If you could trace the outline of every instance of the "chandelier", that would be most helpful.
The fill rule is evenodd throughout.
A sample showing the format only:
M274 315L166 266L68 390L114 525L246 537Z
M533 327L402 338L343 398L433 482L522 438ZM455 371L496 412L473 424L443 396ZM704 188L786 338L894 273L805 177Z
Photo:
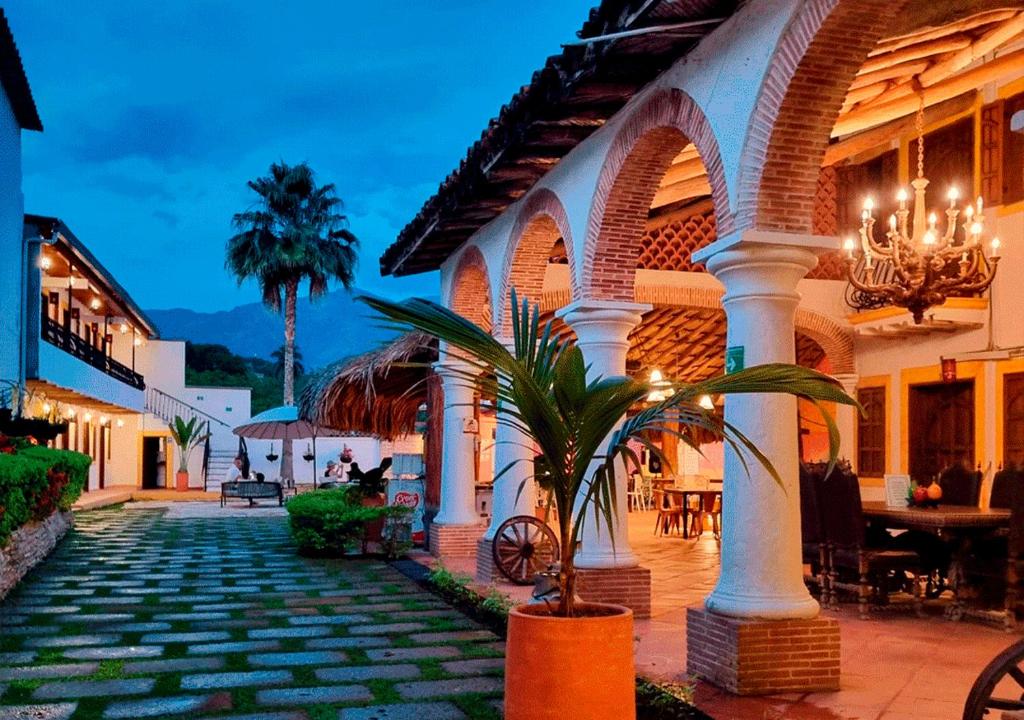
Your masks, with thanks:
M925 196L929 181L924 176L924 140L923 117L923 99L917 113L917 177L911 182L914 192L912 223L907 203L907 191L901 188L896 196L900 208L889 217L884 239L875 239L874 203L869 197L864 203L859 231L859 243L850 237L842 245L847 254L847 276L851 287L875 303L903 307L910 311L916 324L921 324L927 308L941 304L951 295L963 296L984 291L993 282L999 258L1000 240L992 237L988 257L983 249L984 218L982 197L977 197L976 206L968 205L963 212L963 223L957 225L961 212L957 205L959 194L955 187L949 189L944 232L939 230L936 212L927 215Z

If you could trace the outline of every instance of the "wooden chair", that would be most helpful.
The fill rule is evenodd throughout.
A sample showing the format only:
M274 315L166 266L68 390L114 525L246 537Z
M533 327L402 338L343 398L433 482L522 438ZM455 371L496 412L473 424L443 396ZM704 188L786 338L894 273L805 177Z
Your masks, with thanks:
M644 491L649 488L649 483L645 488L644 475L635 473L631 475L629 488L627 492L628 508L631 511L643 511L650 510L650 495Z
M881 604L888 602L890 594L904 589L909 580L915 609L919 614L923 611L922 590L922 562L915 551L868 546L858 480L848 465L837 465L830 476L819 487L818 498L820 502L822 525L828 549L828 572L829 602L833 607L838 604L838 589L857 592L860 618L867 619L871 599Z
M654 504L658 512L654 535L670 534L674 527L677 533L682 534L682 520L683 510L681 505L676 501L674 496L666 493L662 490L657 489L653 491Z
M1024 485L1024 470L1010 466L1000 469L994 476L989 502L989 507L995 508L1012 509L1014 497Z
M800 484L801 530L803 564L809 567L809 574L804 575L805 583L817 586L822 603L828 605L830 598L828 583L827 561L828 555L823 526L819 497L822 483L824 484L828 463L801 463L799 476Z
M1008 508L1011 512L1009 531L972 542L971 552L964 563L965 579L969 589L967 606L962 609L964 614L974 615L1001 622L1006 630L1015 630L1018 612L1024 599L1024 589L1020 586L1024 578L1024 472L1011 468L999 470L994 479L990 506Z
M943 504L974 506L978 506L980 500L981 472L969 469L958 463L947 468L940 473L938 482L942 489L942 500Z

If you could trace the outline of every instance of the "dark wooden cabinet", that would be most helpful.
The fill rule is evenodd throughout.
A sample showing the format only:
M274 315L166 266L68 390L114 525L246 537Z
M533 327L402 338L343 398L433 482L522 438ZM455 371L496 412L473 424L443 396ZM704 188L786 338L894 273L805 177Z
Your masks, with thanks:
M909 445L910 475L915 481L926 482L935 477L945 468L958 462L969 468L975 467L975 391L974 380L948 383L911 386L909 396Z

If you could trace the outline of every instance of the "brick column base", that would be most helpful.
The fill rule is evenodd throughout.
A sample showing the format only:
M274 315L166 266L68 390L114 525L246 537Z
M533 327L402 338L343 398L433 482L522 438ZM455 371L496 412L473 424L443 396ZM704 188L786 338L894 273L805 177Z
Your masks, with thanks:
M840 673L840 634L838 622L831 618L818 618L807 620L767 620L735 618L715 614L702 607L687 608L687 671L735 694L754 695L786 692L839 691Z
M506 579L494 563L492 551L493 541L481 537L478 541L476 547L476 564L475 579L477 583L484 584L489 584Z
M651 573L648 568L638 567L601 569L579 569L577 577L577 595L585 601L615 604L630 608L637 619L649 618L651 614Z
M429 550L433 556L443 559L447 557L473 557L476 551L476 543L485 530L484 525L439 525L435 524L430 525L429 536Z

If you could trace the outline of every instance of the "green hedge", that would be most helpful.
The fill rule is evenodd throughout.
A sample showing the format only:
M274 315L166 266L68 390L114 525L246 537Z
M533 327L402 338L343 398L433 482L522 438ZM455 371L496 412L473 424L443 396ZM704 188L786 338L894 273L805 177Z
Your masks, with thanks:
M408 508L387 506L366 507L361 505L362 494L348 489L318 490L300 494L290 500L286 506L289 516L291 534L301 554L325 557L339 557L361 545L368 525L389 517L400 517L408 514Z
M0 453L0 546L4 545L11 534L26 522L45 519L56 509L69 510L84 488L91 460L88 456L72 451L58 450L40 446L28 446L16 450L12 453Z

